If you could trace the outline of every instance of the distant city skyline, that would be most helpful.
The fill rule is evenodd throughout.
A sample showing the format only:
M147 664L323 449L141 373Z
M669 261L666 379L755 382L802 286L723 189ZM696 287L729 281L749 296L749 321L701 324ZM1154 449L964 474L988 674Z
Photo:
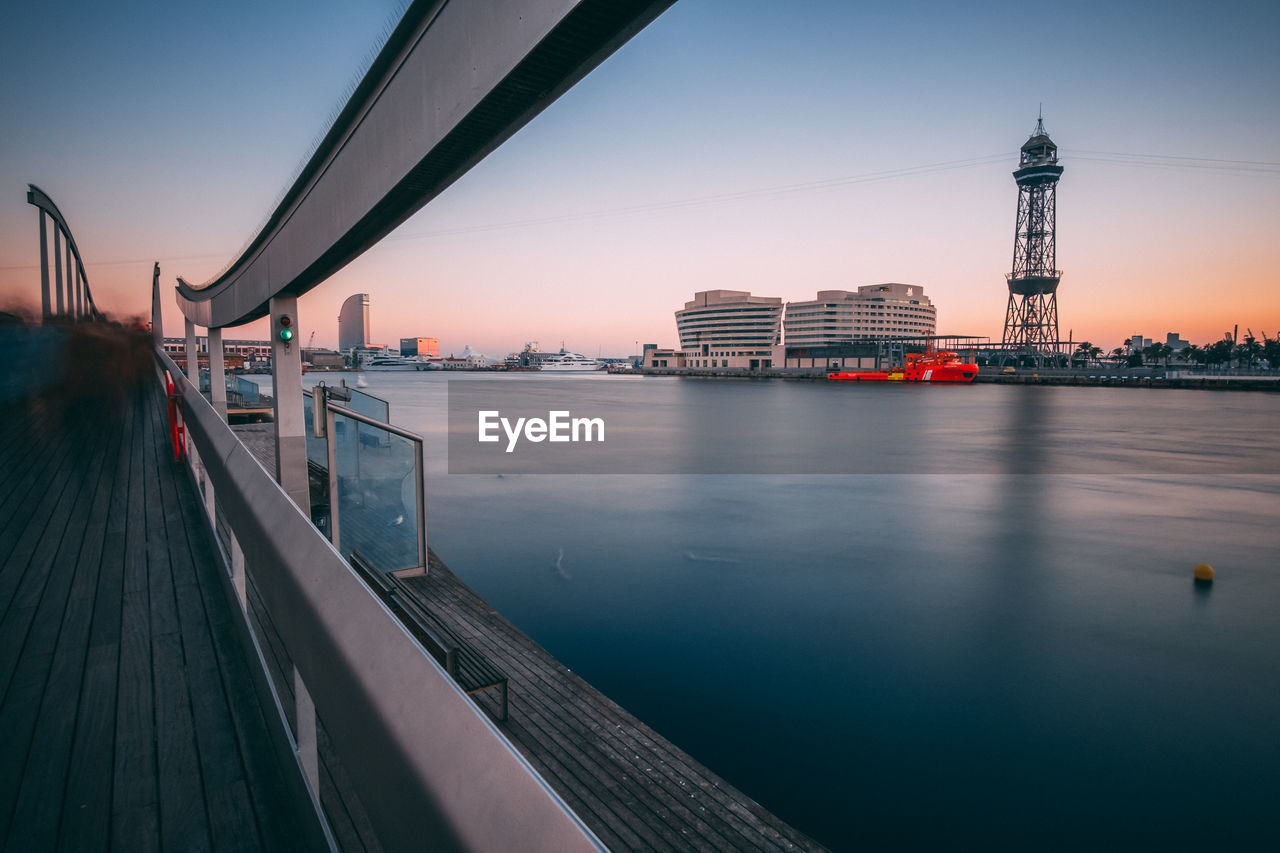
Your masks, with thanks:
M402 337L435 336L442 350L506 354L530 340L591 354L630 355L638 344L677 345L674 314L695 292L724 287L794 301L884 281L920 285L937 304L940 333L1001 337L1018 193L1011 174L1040 109L1065 169L1057 194L1060 334L1112 349L1137 332L1161 341L1169 331L1200 344L1233 330L1280 333L1280 243L1274 236L1280 213L1279 9L1263 4L1169 4L1157 16L1131 4L1077 3L1043 7L1001 2L974 9L934 1L872 8L840 2L682 0L424 210L299 302L299 338L336 347L338 309L353 292L370 294L370 341L394 346ZM37 183L58 202L76 235L99 305L116 314L148 313L151 263L160 261L167 335L182 334L172 290L175 279L207 281L247 242L399 7L399 0L328 0L314 3L222 4L196 10L155 3L114 10L85 3L15 8L0 39L0 119L0 303L38 300L37 213L23 201L26 182ZM236 338L266 336L252 324L227 333Z

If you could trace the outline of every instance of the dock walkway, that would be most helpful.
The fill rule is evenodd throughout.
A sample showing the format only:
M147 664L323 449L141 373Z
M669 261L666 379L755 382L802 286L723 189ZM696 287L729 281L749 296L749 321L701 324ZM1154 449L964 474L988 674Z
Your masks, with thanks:
M403 586L424 607L508 676L508 720L498 728L585 823L612 850L708 850L767 851L819 850L823 847L766 810L580 678L502 616L430 553L428 574L403 579ZM269 425L245 425L232 428L268 471L275 468L274 444ZM473 697L495 720L501 716L497 690Z
M12 399L0 405L0 850L108 850L295 849L318 836L317 820L300 790L297 769L281 759L254 685L251 664L237 635L214 548L186 473L171 462L162 395L153 381L114 408L78 400Z

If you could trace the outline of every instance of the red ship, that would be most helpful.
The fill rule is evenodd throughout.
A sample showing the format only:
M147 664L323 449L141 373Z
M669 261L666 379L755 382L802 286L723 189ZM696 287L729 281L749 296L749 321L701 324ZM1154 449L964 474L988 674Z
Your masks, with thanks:
M928 346L925 353L906 353L905 358L905 367L887 371L865 370L835 371L828 374L828 381L857 382L875 382L896 381L919 382L972 382L978 371L977 364L963 362L954 351L932 351Z

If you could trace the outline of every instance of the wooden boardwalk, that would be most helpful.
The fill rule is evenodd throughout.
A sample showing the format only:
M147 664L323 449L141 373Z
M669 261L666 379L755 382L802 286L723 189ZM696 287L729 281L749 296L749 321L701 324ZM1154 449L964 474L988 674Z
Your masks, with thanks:
M296 849L319 837L310 804L299 797L296 768L280 761L257 694L209 537L190 481L171 461L159 389L153 384L116 407L81 401L11 400L0 407L0 850L203 850Z
M767 851L822 850L821 845L791 827L710 771L573 673L493 609L431 554L428 574L404 579L403 584L421 603L509 676L509 720L499 728L589 827L613 850L706 850ZM491 692L474 698L493 715L496 698Z

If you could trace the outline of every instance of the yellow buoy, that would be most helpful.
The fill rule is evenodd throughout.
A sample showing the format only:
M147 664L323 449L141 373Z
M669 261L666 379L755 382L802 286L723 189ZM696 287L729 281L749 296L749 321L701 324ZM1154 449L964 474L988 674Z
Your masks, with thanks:
M1214 569L1208 564L1201 563L1195 566L1194 571L1194 579L1198 582L1208 583L1214 581Z

